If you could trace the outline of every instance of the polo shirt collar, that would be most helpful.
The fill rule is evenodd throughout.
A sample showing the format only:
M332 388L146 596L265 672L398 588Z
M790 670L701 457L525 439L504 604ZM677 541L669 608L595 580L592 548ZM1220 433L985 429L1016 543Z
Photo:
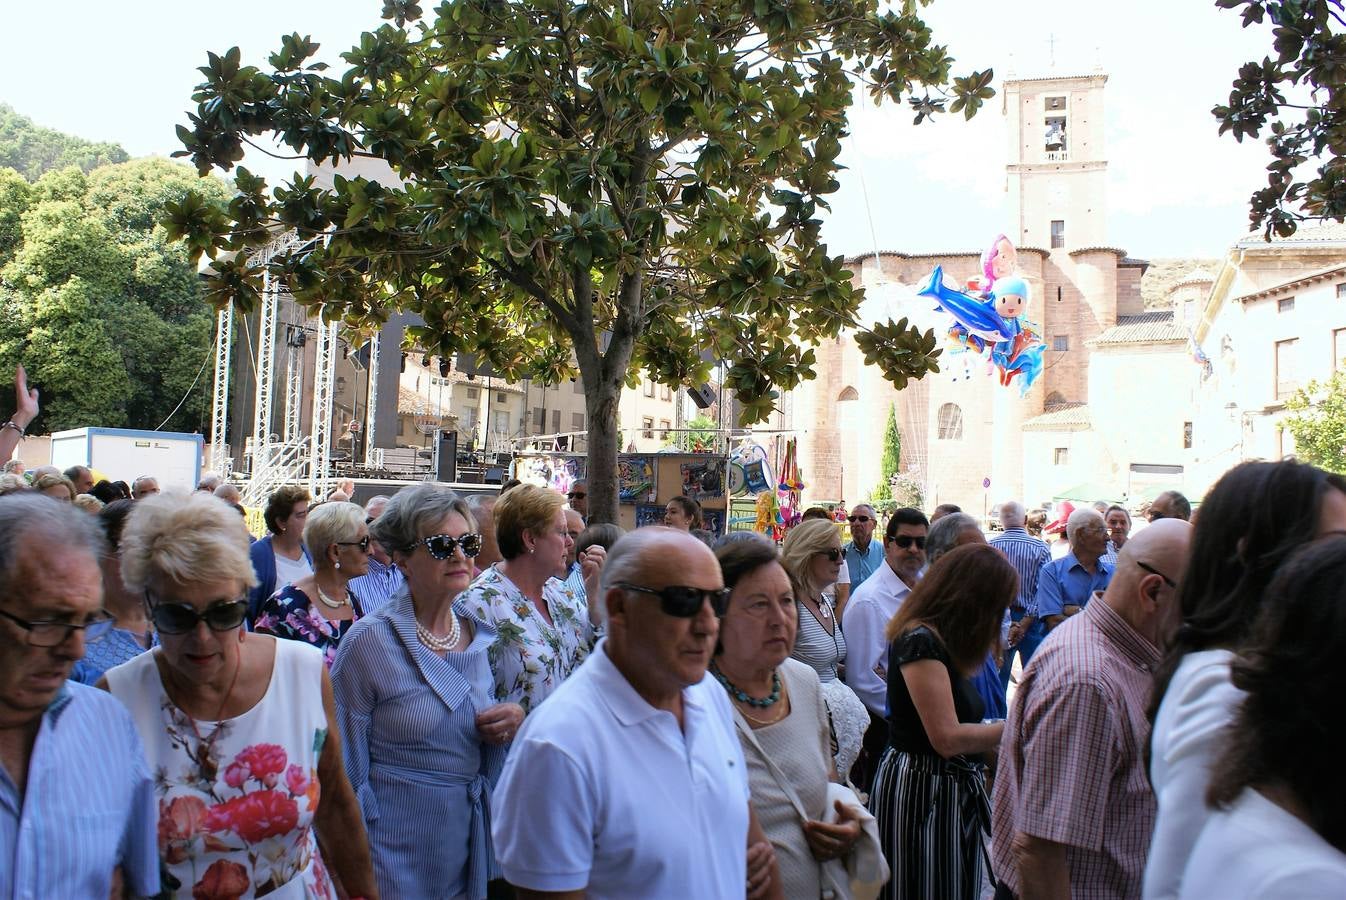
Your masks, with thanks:
M1072 569L1078 567L1083 571L1087 572L1071 549L1062 558L1065 562L1065 567L1067 571ZM1113 567L1108 564L1103 556L1100 556L1096 562L1099 573L1111 573Z
M1013 526L1002 529L1002 534L1008 535L1011 534L1027 534L1026 528L1019 526Z
M639 694L627 679L613 663L606 651L607 638L603 638L596 646L586 663L593 666L595 679L598 683L601 698L621 724L627 726L637 725L662 715L671 714L666 710L655 708ZM698 709L702 706L694 699L693 692L684 687L682 694L684 706Z
M68 708L73 696L68 684L63 684L44 712L44 716L50 716L52 726L54 727L64 711Z
M1159 649L1139 633L1102 599L1102 592L1095 592L1091 601L1085 606L1084 613L1107 639L1114 644L1122 655L1136 666L1152 673L1162 658Z

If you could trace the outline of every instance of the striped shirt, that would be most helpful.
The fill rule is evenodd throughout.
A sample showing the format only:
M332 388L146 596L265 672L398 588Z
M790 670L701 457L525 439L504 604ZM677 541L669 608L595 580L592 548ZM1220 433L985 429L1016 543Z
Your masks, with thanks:
M1051 558L1050 549L1045 541L1031 536L1023 527L1010 527L989 540L989 544L1002 552L1019 574L1019 593L1016 604L1026 616L1037 617L1036 598L1039 574L1042 568Z
M798 627L792 657L811 666L816 671L821 682L830 682L837 678L837 666L845 661L847 649L844 635L835 614L833 599L829 594L823 593L821 606L824 619L833 625L831 633L804 603L797 601Z
M1023 894L1012 843L1016 832L1065 845L1072 896L1078 900L1116 900L1141 896L1142 879L1156 814L1156 802L1145 771L1144 748L1150 736L1146 708L1160 655L1157 648L1133 629L1098 595L1076 616L1062 624L1051 639L1043 643L1024 672L1004 730L994 786L994 871L1017 894Z
M367 574L349 580L348 590L359 598L364 615L370 615L393 598L406 582L400 570L394 564L384 565L371 556L368 561Z
M29 760L25 790L21 795L5 768L0 765L0 898L90 898L111 896L113 870L121 866L127 891L136 896L153 896L159 892L159 859L157 841L157 811L153 783L138 734L126 709L106 692L68 681L43 714Z
M571 566L569 573L563 582L578 599L587 603L587 592L581 567L579 563L575 562Z

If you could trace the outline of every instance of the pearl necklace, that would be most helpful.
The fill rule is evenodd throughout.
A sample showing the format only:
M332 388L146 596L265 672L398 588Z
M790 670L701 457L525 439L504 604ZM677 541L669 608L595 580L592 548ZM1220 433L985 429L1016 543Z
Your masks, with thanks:
M330 609L340 609L351 604L348 596L338 601L328 597L317 584L315 579L315 587L319 601Z
M457 647L461 637L461 626L457 615L453 614L451 620L451 627L449 633L444 638L436 635L417 620L416 627L417 637L422 643L431 649L440 652L448 652Z

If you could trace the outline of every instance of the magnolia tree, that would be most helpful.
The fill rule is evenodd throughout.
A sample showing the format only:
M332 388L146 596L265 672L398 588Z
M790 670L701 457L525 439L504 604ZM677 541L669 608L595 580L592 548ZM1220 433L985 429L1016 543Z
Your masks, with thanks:
M953 78L949 54L932 37L913 0L882 14L873 0L597 0L445 0L427 19L417 4L388 0L381 25L342 57L350 67L333 77L311 60L317 45L292 33L262 69L244 65L237 49L210 57L193 99L199 105L179 136L200 173L234 167L253 137L276 138L315 164L372 156L391 164L400 186L338 176L328 189L302 176L274 189L240 167L228 213L191 197L173 208L165 223L195 253L217 259L208 288L216 303L253 304L261 279L242 250L262 246L279 226L311 239L272 261L298 301L354 329L371 328L397 309L416 313L425 323L408 330L407 344L430 354L476 353L506 376L552 382L579 374L586 392L591 510L595 521L616 520L617 403L622 385L643 371L666 385L702 384L715 358L728 366L726 381L749 424L769 416L778 393L814 376L811 345L855 326L860 292L838 258L818 238L857 82L877 101L908 102L918 121L945 111L970 116L992 95L990 70ZM855 338L866 358L898 386L937 369L935 336L903 321L860 329Z

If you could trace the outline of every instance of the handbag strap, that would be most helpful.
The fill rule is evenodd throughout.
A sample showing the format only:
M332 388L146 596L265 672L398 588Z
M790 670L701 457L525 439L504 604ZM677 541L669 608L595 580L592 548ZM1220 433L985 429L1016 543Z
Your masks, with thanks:
M754 748L779 786L791 803L802 822L807 822L812 820L790 782L757 740L755 733L736 707L734 713L735 724L737 729Z

